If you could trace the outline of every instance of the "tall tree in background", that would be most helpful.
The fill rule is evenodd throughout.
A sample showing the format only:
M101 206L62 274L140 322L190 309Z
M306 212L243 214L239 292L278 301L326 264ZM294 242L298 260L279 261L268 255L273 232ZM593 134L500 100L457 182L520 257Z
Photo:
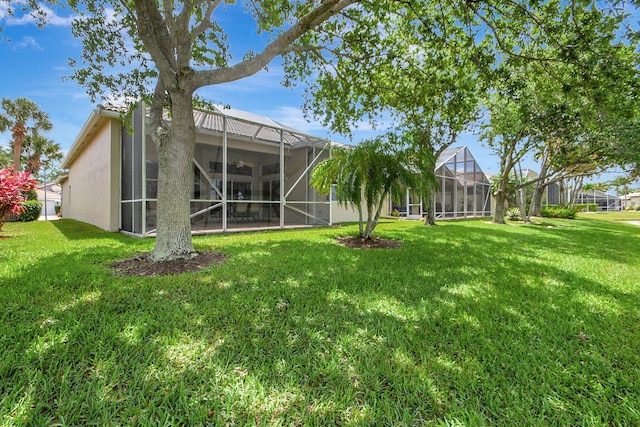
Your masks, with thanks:
M629 192L629 186L634 183L634 179L629 176L618 176L609 182L611 187L615 188L616 194L619 196L626 196Z
M335 49L325 51L317 50L308 58L316 67L308 67L303 63L290 62L288 66L309 84L305 106L307 113L342 134L349 135L352 128L367 120L375 127L394 135L397 141L419 148L435 159L458 138L476 119L479 97L483 87L483 80L478 77L493 60L484 43L476 39L476 34L463 24L473 22L473 10L450 3L410 2L403 13L388 13L381 16L363 16L360 25L345 36L345 43ZM434 203L428 203L427 224L435 224ZM424 196L424 200L430 202L436 186L435 179L430 190ZM319 75L312 71L319 69Z
M484 136L501 159L500 176L504 178L495 188L494 195L496 203L493 222L504 223L502 211L505 194L516 189L508 188L507 178L517 163L528 153L538 153L542 161L540 177L519 185L543 185L569 178L578 178L597 173L619 162L619 158L612 153L628 140L615 131L619 124L637 120L639 96L638 87L638 54L635 47L617 36L624 17L604 11L600 15L595 7L580 12L569 21L564 31L557 34L559 44L543 49L549 60L529 61L515 55L502 62L497 70L494 88L487 104L490 115ZM528 56L538 56L542 53L537 45L523 53ZM543 188L537 188L534 201L541 196Z
M26 171L34 175L38 175L42 167L50 170L53 165L63 159L63 154L60 145L56 143L52 140L40 135L29 135L26 140L23 147L23 157Z
M21 158L23 145L28 137L36 137L42 132L51 131L52 125L47 114L41 111L36 103L26 98L21 97L14 100L3 98L1 102L1 106L4 112L0 112L0 133L10 129L12 134L13 160L14 170L21 170Z
M632 56L633 49L625 49L623 44L614 42L624 19L617 9L606 4L547 1L533 2L404 2L406 8L399 14L374 15L363 13L357 28L341 33L343 44L310 50L306 56L296 56L289 64L292 73L310 84L306 105L307 112L336 131L348 135L350 127L365 121L401 136L403 141L429 148L436 157L454 142L462 132L469 131L482 110L479 100L482 94L500 78L499 73L503 63L508 62L510 68L522 68L537 62L539 68L520 72L519 79L536 78L541 72L556 87L544 89L558 93L572 86L587 88L596 84L602 87L613 83L618 97L624 93L615 82L616 66L623 63L624 82L628 82L629 62L625 56ZM505 111L496 111L506 130L513 133L504 139L506 146L502 154L511 158L502 165L510 170L539 143L533 124L523 124L527 129L509 129L509 119L529 120L540 114L532 104L518 111L518 104L529 102L524 98L514 99L514 105L506 105L501 98L509 95L503 92L493 98L494 107ZM557 64L566 65L563 70L576 76L573 81L563 78ZM433 203L428 199L428 223L434 223ZM539 89L547 82L522 83ZM548 66L555 67L555 76L546 71ZM510 171L501 174L507 181ZM534 91L529 97L540 98Z

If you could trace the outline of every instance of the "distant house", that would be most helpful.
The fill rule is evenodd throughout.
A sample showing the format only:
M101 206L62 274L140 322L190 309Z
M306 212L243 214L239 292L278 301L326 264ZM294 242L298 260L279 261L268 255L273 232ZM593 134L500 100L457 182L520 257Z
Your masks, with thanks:
M55 183L46 183L48 184L39 185L36 189L38 199L43 205L41 216L47 217L56 217L56 206L61 206L62 198L62 190L61 186Z
M341 207L315 191L309 183L311 169L328 156L333 142L312 136L265 117L234 109L216 108L211 111L193 113L197 129L195 156L193 160L193 184L191 190L191 222L193 232L212 232L242 229L279 228L298 226L330 225L337 222L358 220L355 212ZM110 231L121 231L140 236L154 235L156 226L158 160L155 147L148 132L146 109L139 108L132 114L133 133L129 132L122 122L117 108L99 106L89 117L63 161L62 167L69 170L58 179L62 189L62 217L80 220Z
M575 204L597 204L597 211L620 211L622 207L622 199L618 196L598 190L581 190L578 194L575 200Z
M640 193L636 192L637 193L631 193L620 197L622 201L622 209L634 208L634 209L639 206L640 206Z

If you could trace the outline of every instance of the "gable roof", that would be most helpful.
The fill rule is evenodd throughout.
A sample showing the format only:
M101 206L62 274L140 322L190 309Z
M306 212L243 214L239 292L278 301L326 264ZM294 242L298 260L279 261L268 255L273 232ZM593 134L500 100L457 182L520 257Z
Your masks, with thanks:
M63 159L61 165L62 169L68 169L71 164L89 143L93 135L106 120L116 119L120 119L120 111L117 111L114 106L109 108L99 105L93 110L74 141L71 147Z

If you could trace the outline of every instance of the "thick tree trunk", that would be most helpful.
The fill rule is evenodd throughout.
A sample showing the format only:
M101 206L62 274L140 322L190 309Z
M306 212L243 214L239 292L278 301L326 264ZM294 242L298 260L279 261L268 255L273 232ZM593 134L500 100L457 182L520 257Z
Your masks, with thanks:
M495 192L494 191L495 207L492 222L498 224L506 224L505 219L505 209L506 193L500 190Z
M154 261L161 261L182 258L191 258L195 253L192 242L190 217L190 209L191 187L193 183L193 159L195 148L195 126L191 96L183 94L172 94L171 98L172 104L171 126L168 133L162 138L155 136L159 162L158 179L157 236L154 248L149 257Z
M428 226L435 226L435 190L432 188L426 198L427 202L427 216L424 223Z
M544 192L544 185L542 182L538 182L533 192L530 210L530 216L534 216L538 217L541 216L541 212L542 200Z

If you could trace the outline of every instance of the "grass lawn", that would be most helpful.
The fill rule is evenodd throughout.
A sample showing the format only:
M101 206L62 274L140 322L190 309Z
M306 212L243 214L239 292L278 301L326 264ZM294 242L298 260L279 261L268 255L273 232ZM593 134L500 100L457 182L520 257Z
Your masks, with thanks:
M545 220L539 225L494 225L481 220L447 221L431 229L413 221L382 221L376 236L403 240L401 249L365 250L337 246L332 237L354 233L356 226L306 230L195 237L194 242L198 250L219 250L230 257L223 265L176 277L117 278L109 269L110 263L151 249L153 241L111 234L72 220L5 224L0 241L0 425L380 425L464 425L519 426L640 425L640 227L608 220L606 214L585 214L574 220Z

